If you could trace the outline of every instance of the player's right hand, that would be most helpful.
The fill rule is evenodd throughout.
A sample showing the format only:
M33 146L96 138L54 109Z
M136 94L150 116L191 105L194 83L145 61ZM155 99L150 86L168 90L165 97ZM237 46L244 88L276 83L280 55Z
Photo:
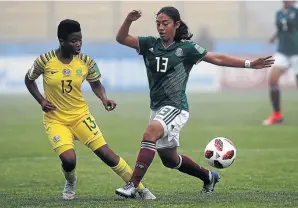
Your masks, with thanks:
M127 15L126 20L131 21L135 21L140 18L142 14L141 10L134 10L132 11Z
M48 112L55 110L56 110L56 107L49 101L45 99L43 99L41 103L42 110L47 113Z

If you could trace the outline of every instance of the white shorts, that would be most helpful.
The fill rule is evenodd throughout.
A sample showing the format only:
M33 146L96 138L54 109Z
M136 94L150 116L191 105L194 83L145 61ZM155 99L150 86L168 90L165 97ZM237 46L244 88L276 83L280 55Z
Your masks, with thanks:
M156 111L150 111L150 121L155 120L159 121L162 125L164 129L164 134L162 138L157 141L156 145L156 149L172 148L180 146L179 139L180 130L182 129L188 120L189 116L189 112L188 112L184 110L180 110L174 107L170 106L165 106Z
M275 61L274 66L284 68L286 70L290 69L290 68L295 71L296 74L298 74L298 55L288 56L285 55L281 53L276 53L274 56Z

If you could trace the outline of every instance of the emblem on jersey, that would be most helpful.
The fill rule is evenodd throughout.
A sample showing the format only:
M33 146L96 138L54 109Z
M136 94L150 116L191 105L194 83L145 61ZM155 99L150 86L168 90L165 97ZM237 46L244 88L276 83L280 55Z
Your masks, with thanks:
M56 135L58 136L54 136L53 139L53 141L56 143L60 141L60 136Z
M82 69L80 68L76 70L76 74L78 77L82 77L83 76Z
M197 51L201 54L203 54L205 51L206 50L197 44L194 45L196 46L194 46Z
M295 14L293 11L290 15L290 18L293 19L294 19L296 15Z
M69 69L63 69L63 71L62 72L65 77L68 76L72 75L71 74L71 70Z
M153 48L149 48L149 51L152 53L154 53L154 49Z
M183 50L181 48L177 48L175 52L175 54L178 58L179 57L183 56Z

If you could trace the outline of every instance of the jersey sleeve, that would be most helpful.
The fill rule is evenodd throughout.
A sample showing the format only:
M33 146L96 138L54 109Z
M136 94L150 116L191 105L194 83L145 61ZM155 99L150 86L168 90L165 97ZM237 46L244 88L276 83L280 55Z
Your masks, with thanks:
M32 66L29 70L27 74L30 81L31 80L36 80L40 75L44 73L44 70L47 62L44 56L42 55L38 57L34 62Z
M199 45L193 42L191 42L191 45L190 50L188 55L189 55L190 59L194 65L195 64L196 64L200 62L204 57L207 53L207 50Z
M90 82L94 82L98 80L99 80L100 76L101 78L101 73L96 62L93 59L89 57L87 57L88 74L87 75L86 80Z
M138 39L139 45L139 49L138 53L141 55L144 55L146 52L147 51L151 48L149 47L152 47L153 43L156 39L155 37L149 36L139 36Z

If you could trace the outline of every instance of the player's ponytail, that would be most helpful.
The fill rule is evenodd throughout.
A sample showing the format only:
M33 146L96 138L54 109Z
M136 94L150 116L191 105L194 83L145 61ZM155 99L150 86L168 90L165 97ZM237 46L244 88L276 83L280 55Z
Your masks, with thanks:
M170 17L174 22L175 23L179 21L180 22L180 26L176 29L176 33L174 39L176 41L186 40L190 40L192 38L193 34L190 33L189 30L188 26L181 20L179 11L174 7L172 7L168 6L170 7L165 7L161 8L159 12L156 14L158 15L162 13L163 13Z
M180 21L180 26L177 28L176 33L174 39L176 41L186 40L190 40L192 38L193 34L190 33L189 30L188 26L181 20Z

